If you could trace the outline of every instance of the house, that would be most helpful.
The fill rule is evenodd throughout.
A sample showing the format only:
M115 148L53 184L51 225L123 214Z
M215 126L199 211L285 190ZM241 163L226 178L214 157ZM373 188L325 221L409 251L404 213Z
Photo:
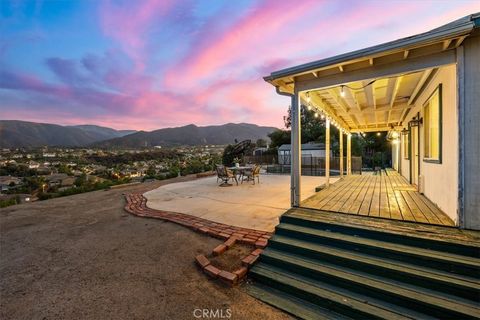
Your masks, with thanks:
M49 187L64 187L73 186L75 182L76 178L63 173L58 173L60 174L53 174L45 176L45 180L47 181Z
M292 162L294 178L292 182L292 206L300 206L300 154L300 120L298 113L301 104L310 105L326 118L327 127L336 126L341 132L339 139L347 138L347 174L350 174L351 144L351 135L367 132L388 132L392 138L393 167L419 191L453 220L457 227L480 230L480 160L480 147L478 143L480 115L480 79L479 14L473 14L425 33L325 59L273 72L264 79L274 86L279 94L292 97L292 135L293 147ZM328 140L326 149L330 150Z
M317 157L321 158L325 157L325 143L317 143L309 142L311 143L301 144L301 154L303 158L308 157ZM283 165L286 164L291 164L291 144L282 144L278 149L278 163Z
M45 152L42 154L44 158L55 158L57 156L56 153L52 152Z
M252 155L255 156L260 156L264 153L268 151L268 147L257 147L253 150ZM207 156L211 154L207 152L206 152L202 155Z
M4 191L8 191L10 188L15 187L21 184L22 183L22 179L18 177L6 176L0 176L0 192Z
M248 291L254 296L301 318L312 319L397 319L476 319L480 313L478 304L479 290L480 205L480 13L475 13L430 31L398 40L273 72L264 78L278 93L291 99L292 112L291 139L291 209L282 215L274 237L269 239L268 247L248 273L252 281ZM325 119L325 188L307 199L302 198L301 104L307 106ZM386 132L392 146L393 168L360 175L352 174L351 138L366 132ZM330 126L339 128L340 180L330 185ZM346 138L346 164L343 159L344 138Z
M34 161L30 161L28 164L28 168L31 169L37 169L41 166L40 165L39 163Z

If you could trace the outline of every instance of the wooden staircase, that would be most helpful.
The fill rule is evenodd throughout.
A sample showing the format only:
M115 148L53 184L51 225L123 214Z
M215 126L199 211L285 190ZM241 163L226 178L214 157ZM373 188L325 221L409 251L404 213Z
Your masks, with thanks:
M274 235L255 266L249 271L252 282L247 288L250 294L259 299L303 319L480 319L480 257L479 234L448 227L422 226L418 229L412 224L396 221L392 228L387 221L369 223L371 218L358 217L332 219L332 212L328 216L306 209L292 209L283 215ZM353 225L350 219L359 219Z

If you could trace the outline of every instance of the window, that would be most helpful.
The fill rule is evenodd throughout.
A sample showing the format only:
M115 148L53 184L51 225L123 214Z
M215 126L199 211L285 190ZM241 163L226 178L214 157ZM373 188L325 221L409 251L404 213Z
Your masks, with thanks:
M402 135L402 141L403 155L404 159L409 160L410 158L410 152L409 145L410 135L409 130L407 134Z
M430 162L441 163L441 151L442 121L442 87L441 83L435 90L424 105L424 161Z

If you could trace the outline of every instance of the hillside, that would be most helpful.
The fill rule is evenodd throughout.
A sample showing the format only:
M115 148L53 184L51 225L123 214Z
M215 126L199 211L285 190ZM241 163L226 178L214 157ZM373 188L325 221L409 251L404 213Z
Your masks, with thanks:
M104 141L95 144L97 147L128 148L162 146L195 145L218 144L227 144L248 139L255 141L260 138L264 139L268 139L267 135L277 128L271 127L264 127L251 124L242 123L238 124L229 123L224 125L210 126L200 127L192 124L181 127L161 129L149 132L142 131L122 137Z
M64 126L53 124L38 123L14 120L0 120L0 147L5 148L31 147L48 146L62 146L75 147L86 146L96 142L122 136L136 131L122 130L121 131L109 128L91 125L73 126Z

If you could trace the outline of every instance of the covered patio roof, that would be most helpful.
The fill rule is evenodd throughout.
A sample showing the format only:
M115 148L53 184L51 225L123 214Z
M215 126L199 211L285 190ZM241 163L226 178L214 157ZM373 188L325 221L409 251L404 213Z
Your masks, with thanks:
M480 22L480 13L476 13L424 33L375 46L273 72L263 79L276 87L279 93L288 94L298 94L303 104L309 104L318 109L332 120L334 124L347 132L387 131L400 128L408 112L423 89L439 68L456 62L456 49Z

